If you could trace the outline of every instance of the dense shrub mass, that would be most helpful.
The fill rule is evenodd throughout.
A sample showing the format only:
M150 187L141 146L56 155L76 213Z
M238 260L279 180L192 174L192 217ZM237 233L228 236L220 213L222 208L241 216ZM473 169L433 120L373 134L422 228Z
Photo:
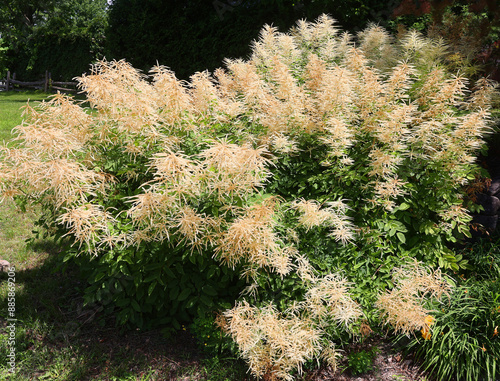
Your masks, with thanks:
M226 60L226 69L193 74L189 83L180 81L166 67L155 67L148 78L123 61L99 62L90 75L78 79L87 96L91 110L62 95L26 111L27 122L16 128L17 146L2 148L0 174L2 195L16 198L21 204L36 203L43 205L45 226L58 234L66 245L65 260L75 259L89 272L88 301L99 302L123 322L146 326L154 323L176 328L193 318L213 320L212 311L223 311L214 320L233 340L254 374L272 379L290 379L311 358L322 358L334 365L339 344L381 322L407 334L420 331L423 339L431 339L437 300L450 294L453 281L430 267L455 270L470 267L467 257L453 253L450 246L468 235L470 219L464 199L464 186L478 173L474 159L488 131L488 101L494 85L481 79L469 93L467 78L447 73L441 62L446 47L411 31L397 41L378 26L371 26L354 37L339 30L332 19L322 15L315 23L301 22L286 35L267 25L253 46L250 60Z
M187 79L196 71L208 70L212 71L221 65L222 60L226 57L246 57L250 54L249 43L258 36L263 24L271 24L285 30L294 25L296 20L303 18L313 20L323 13L332 15L348 30L358 30L365 27L369 21L383 21L390 17L392 9L399 1L386 3L375 0L322 0L306 1L284 0L244 0L226 1L188 0L181 2L173 0L143 0L139 2L135 0L114 0L109 7L109 25L106 29L106 57L119 59L124 57L137 68L148 70L157 62L167 65L174 70L178 78Z

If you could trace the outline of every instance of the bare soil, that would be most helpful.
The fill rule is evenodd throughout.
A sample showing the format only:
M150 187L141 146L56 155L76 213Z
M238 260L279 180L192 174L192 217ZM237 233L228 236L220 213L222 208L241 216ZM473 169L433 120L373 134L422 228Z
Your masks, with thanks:
M397 348L392 345L385 339L376 335L362 343L354 344L350 347L346 348L346 352L351 353L355 353L361 351L369 352L375 348L376 353L371 370L363 374L353 374L348 367L348 362L347 353L343 355L338 368L334 370L330 367L321 368L318 370L307 375L306 379L313 381L324 381L328 380L343 381L415 381L426 380L429 378L421 370L419 364L412 358L403 356L403 348Z
M353 344L345 351L336 370L328 366L322 366L316 369L308 371L297 380L310 381L324 381L328 380L343 381L419 381L428 380L429 376L420 370L419 364L413 358L403 357L402 348L396 348L385 339L381 337L374 336L361 343ZM198 348L196 341L188 331L181 331L174 337L170 339L164 339L159 332L152 331L150 332L134 332L118 336L109 331L110 336L100 339L102 345L108 347L110 351L118 347L125 347L129 353L129 358L138 355L145 358L156 372L160 379L180 381L195 380L211 380L204 367L203 362L206 357ZM371 371L355 376L348 367L347 353L371 350L377 348ZM242 379L233 381L257 381L248 374ZM102 372L102 369L96 369L96 373ZM184 371L190 368L189 375Z

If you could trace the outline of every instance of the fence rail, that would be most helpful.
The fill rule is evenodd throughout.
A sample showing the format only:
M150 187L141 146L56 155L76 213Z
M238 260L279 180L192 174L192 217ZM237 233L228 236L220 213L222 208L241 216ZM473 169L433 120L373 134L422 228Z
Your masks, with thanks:
M46 71L45 79L40 81L34 81L30 82L20 81L16 79L16 75L14 72L11 77L11 74L9 70L6 78L0 80L0 91L17 91L25 89L31 89L42 90L45 92L53 92L57 91L68 92L77 92L77 82L72 82L52 81L50 72Z

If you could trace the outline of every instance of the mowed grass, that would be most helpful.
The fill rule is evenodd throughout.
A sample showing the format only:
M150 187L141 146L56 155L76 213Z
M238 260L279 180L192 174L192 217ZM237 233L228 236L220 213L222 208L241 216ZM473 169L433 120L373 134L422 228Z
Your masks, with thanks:
M29 238L33 229L33 222L36 217L36 213L31 211L22 215L12 200L6 200L0 204L0 258L16 264L21 268L25 266L29 267L30 263L34 261L33 252L27 248L25 240ZM29 102L37 102L42 101L47 98L47 94L36 91L26 92L0 92L0 142L7 142L11 140L12 138L11 130L22 122L22 108Z
M0 273L0 380L198 380L242 380L249 379L242 361L229 360L223 361L205 356L199 351L197 342L188 332L182 331L173 338L166 339L158 332L125 331L116 328L112 318L103 319L99 306L85 306L82 297L85 282L79 276L78 270L70 265L63 271L58 256L60 249L51 238L36 238L32 232L37 229L35 222L39 215L37 209L21 213L13 201L6 200L0 204L0 258L9 261L16 269L15 283L16 355L16 374L10 374L7 365L8 343L8 300L7 273ZM0 140L11 140L11 129L22 122L21 107L27 103L46 99L48 95L38 92L16 93L0 93Z
M22 112L21 108L25 106L29 100L29 102L38 102L47 98L49 95L38 91L22 92L9 91L11 92L0 92L0 141L8 141L11 137L11 132L12 128L22 123Z

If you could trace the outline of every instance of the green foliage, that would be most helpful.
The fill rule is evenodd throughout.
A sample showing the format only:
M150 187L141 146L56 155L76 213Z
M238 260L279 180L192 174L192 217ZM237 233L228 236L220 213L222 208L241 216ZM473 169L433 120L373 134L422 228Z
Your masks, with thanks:
M450 249L469 235L470 216L463 200L463 186L476 175L475 157L488 131L488 98L494 87L486 80L479 82L476 91L469 95L466 78L449 74L442 63L445 47L412 31L395 43L385 30L373 25L355 37L340 33L333 20L324 15L314 23L301 22L287 35L265 26L249 60L226 60L227 69L194 74L187 85L165 67L154 67L148 79L124 61L101 62L79 80L93 111L60 94L37 109L27 108L28 121L16 129L18 148L3 148L0 190L7 196L14 196L22 207L35 203L43 205L42 225L64 244L64 260L77 262L89 281L85 299L116 317L118 324L147 327L161 325L171 332L194 320L193 330L206 345L221 351L225 344L206 327L216 311L223 310L223 326L256 376L284 378L302 370L304 363L321 357L335 366L336 346L362 330L359 321L364 314L371 326L380 323L380 313L373 308L375 300L385 320L406 332L429 327L434 319L425 308L426 297L440 297L449 287L434 266L453 271L469 268L469 258ZM366 355L359 357L357 368L366 368ZM379 294L387 288L394 288L384 299ZM410 322L402 316L413 307Z
M498 327L500 320L500 268L498 264L500 260L499 237L494 237L489 240L484 239L467 245L461 250L462 254L470 259L470 267L457 279L458 285L450 295L444 298L440 304L434 304L432 313L435 319L430 331L430 340L425 340L416 332L417 337L412 337L407 349L415 353L423 362L425 369L431 371L437 380L446 380L454 378L462 380L494 380L498 375L498 357L500 353L500 343Z
M188 79L195 71L213 70L220 65L224 57L243 57L247 55L249 42L256 36L264 20L255 18L252 11L241 6L235 8L236 15L223 21L219 20L216 10L210 1L190 1L186 2L170 1L151 1L119 0L113 2L109 14L109 26L106 33L106 42L110 57L119 59L124 57L136 67L146 71L157 62L173 69L179 78Z
M102 306L104 314L114 316L118 325L146 329L159 326L164 327L164 333L169 334L180 329L181 324L190 322L195 316L203 320L210 312L230 307L242 284L231 270L221 266L211 257L188 252L179 247L171 247L168 243L158 245L145 245L139 249L122 250L118 252L111 251L97 258L79 257L75 259L89 284L85 291L86 304ZM65 260L69 260L76 252L67 250Z
M462 215L451 232L443 229L436 211L446 209L460 202L460 187L453 183L439 165L420 160L403 160L397 177L404 181L411 197L400 198L400 204L390 212L371 202L376 196L367 185L371 180L368 154L374 143L367 135L358 135L354 146L348 151L355 164L351 167L339 165L323 165L330 159L325 145L310 135L296 136L299 143L297 154L280 156L273 171L273 177L266 189L271 193L276 193L288 200L302 198L322 201L348 199L350 209L346 212L360 232L355 243L340 245L328 236L327 228L300 229L299 251L307 255L318 268L327 273L342 270L353 284L352 293L365 308L365 312L372 322L377 322L376 312L370 309L380 291L391 286L391 271L407 258L414 258L430 265L457 271L468 268L468 258L451 250L451 245L469 235L466 224L470 217Z
M373 363L376 356L378 352L378 348L372 347L369 351L363 350L356 352L347 354L349 368L354 376L360 375L364 374L373 370Z
M99 0L29 1L10 0L2 3L0 7L0 30L2 34L6 66L11 72L15 72L20 79L25 81L31 79L38 80L44 76L46 69L52 73L52 79L70 81L76 76L88 70L89 65L103 56L104 31L107 24L107 0Z
M0 40L0 77L5 78L7 74L7 70L6 55L8 49L5 45L4 41L1 37Z
M445 298L442 305L436 306L435 324L432 328L430 341L419 338L413 338L408 348L413 351L422 359L425 369L431 371L435 376L437 380L448 380L453 378L470 381L482 379L493 380L498 376L498 358L500 354L500 342L498 336L498 327L500 319L500 288L497 281L464 281L449 298Z
M491 237L481 239L477 241L468 244L460 250L461 254L470 258L470 267L467 272L464 273L463 277L487 281L495 281L500 273L500 238L497 233Z
M216 323L217 317L213 314L205 314L207 315L195 317L189 327L189 331L193 333L196 338L201 349L211 356L221 358L225 355L235 355L237 352L237 348L234 342L222 331L220 326Z
M212 71L219 67L224 58L247 58L251 52L250 43L257 38L262 25L267 24L286 30L293 26L298 19L313 20L323 13L330 14L347 30L356 31L365 27L369 21L376 21L380 11L385 11L385 5L375 0L344 0L338 1L324 0L306 1L284 0L245 0L229 2L225 0L221 1L192 0L181 2L172 0L166 1L149 0L145 1L129 0L114 0L109 10L109 26L106 32L106 44L109 58L120 59L125 58L135 66L147 72L156 63L167 66L173 70L179 78L187 80L192 73L205 70ZM384 13L381 17L389 17Z
M395 10L395 17L386 24L394 31L404 28L416 29L425 33L432 38L442 38L451 46L444 61L451 71L462 71L470 78L477 78L481 76L490 76L495 72L496 62L499 54L494 52L494 44L500 39L500 22L498 1L491 1L477 2L469 0L448 0L446 1L430 1L422 3L414 1L404 2ZM498 76L493 79L498 80Z

